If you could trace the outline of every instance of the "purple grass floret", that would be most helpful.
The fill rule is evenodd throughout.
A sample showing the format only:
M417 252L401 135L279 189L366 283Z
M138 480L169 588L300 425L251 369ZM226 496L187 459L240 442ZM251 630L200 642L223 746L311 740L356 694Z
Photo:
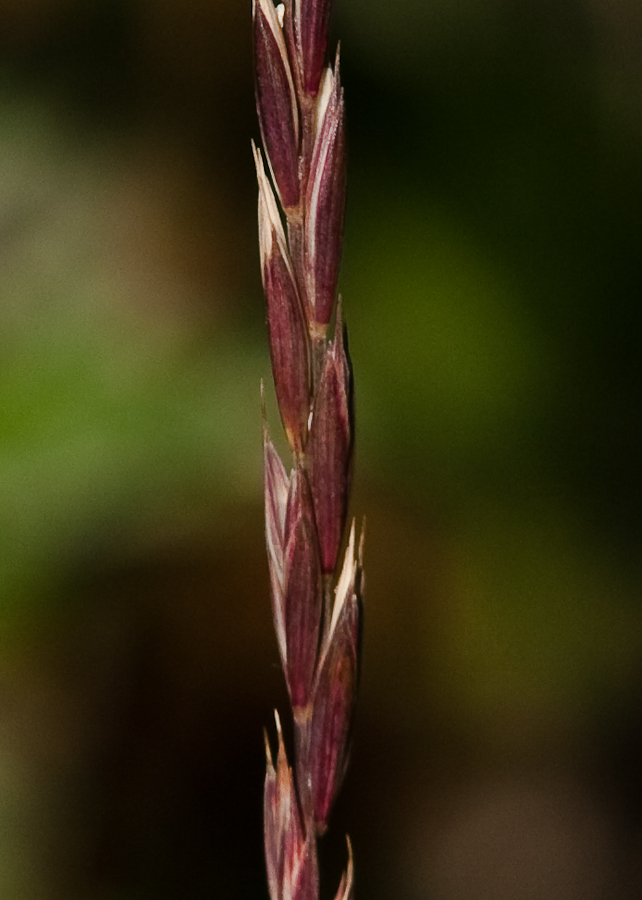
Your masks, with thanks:
M300 55L300 62L303 89L307 94L316 95L318 91L324 63L328 38L328 33L332 4L332 0L295 0L295 32Z
M342 324L338 315L335 337L327 347L322 371L314 401L309 440L309 451L307 456L324 572L331 573L335 569L339 548L345 525L349 490L352 449L352 397L351 374L344 343Z
M264 807L265 852L270 900L319 900L317 838L323 834L343 779L349 757L359 674L363 584L362 537L356 553L356 529L353 521L342 565L340 555L346 532L355 427L352 372L337 289L343 237L346 182L346 138L344 96L340 82L338 54L333 68L326 57L332 0L286 0L276 7L271 0L252 0L257 106L265 156L253 146L259 189L259 244L275 394L292 457L289 473L270 439L264 417L265 523L273 619L293 715L295 770L288 763L280 722L277 715L278 750L275 766L267 738ZM334 900L353 900L353 851L348 840L348 863Z
M317 132L311 163L311 176L308 182L306 198L306 258L307 292L314 322L326 327L330 321L335 303L343 239L347 172L344 98L339 79L338 54L334 72L327 68L319 106Z
M285 670L287 661L287 654L285 624L285 574L284 570L285 540L285 521L290 482L283 465L267 433L267 427L264 425L264 475L266 540L268 555L273 616L282 664Z
M267 734L265 738L266 760L266 774L264 790L264 840L269 892L272 900L310 900L318 896L318 871L315 842L306 835L301 819L292 772L288 764L279 718L277 713L278 751L276 768L273 763Z
M291 66L279 17L271 0L253 0L255 82L258 116L263 141L280 199L285 208L296 207L299 201L298 159L300 131L299 114Z
M311 493L306 472L300 467L292 475L286 522L285 579L285 623L287 654L286 677L293 709L306 706L309 700L317 660L322 614L322 577Z
M332 806L341 785L347 763L359 674L361 570L361 552L355 557L355 529L353 524L342 573L337 587L330 629L319 663L312 701L312 714L308 732L306 770L310 773L314 820L319 834L325 831Z
M293 450L302 450L306 439L311 381L309 344L307 327L281 221L273 192L265 173L260 152L254 149L259 186L259 236L262 279L267 305L267 318L275 386L280 411L288 440Z

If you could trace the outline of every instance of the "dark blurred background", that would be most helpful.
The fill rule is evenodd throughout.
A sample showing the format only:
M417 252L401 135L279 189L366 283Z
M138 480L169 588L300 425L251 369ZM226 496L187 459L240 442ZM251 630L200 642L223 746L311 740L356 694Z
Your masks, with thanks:
M378 900L634 900L642 895L642 115L642 5L634 0L337 0L333 34L341 37L350 137L349 206L342 283L357 385L358 428L354 512L368 519L365 652L353 761L323 851L324 897L334 896L350 832L356 856L358 897ZM270 378L256 240L256 193L249 139L258 137L253 101L249 0L3 0L0 4L0 896L9 900L242 900L266 897L261 828L263 728L286 700L270 618L262 519L259 379Z

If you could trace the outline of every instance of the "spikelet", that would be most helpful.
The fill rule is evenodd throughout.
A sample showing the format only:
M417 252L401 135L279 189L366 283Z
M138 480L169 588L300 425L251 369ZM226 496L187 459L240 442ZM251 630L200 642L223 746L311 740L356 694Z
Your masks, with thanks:
M271 0L252 0L256 99L264 153L253 146L259 189L259 246L273 376L279 411L293 458L289 473L270 440L264 418L264 450L266 535L274 626L293 713L295 766L289 765L277 715L278 751L275 765L267 738L264 807L265 854L271 900L319 900L316 838L324 832L348 763L360 666L363 578L363 531L358 546L354 521L344 551L355 427L352 370L337 289L343 238L346 182L346 138L344 97L339 74L339 54L331 66L326 59L332 0L287 0L276 7ZM353 898L353 856L348 840L348 864L335 900Z

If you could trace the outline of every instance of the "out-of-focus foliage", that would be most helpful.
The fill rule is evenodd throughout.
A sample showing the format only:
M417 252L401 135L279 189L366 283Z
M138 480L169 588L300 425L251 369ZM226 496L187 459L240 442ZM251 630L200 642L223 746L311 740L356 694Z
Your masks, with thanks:
M226 502L240 502L258 493L260 481L256 433L248 432L246 411L258 402L258 383L265 355L261 346L188 311L190 302L195 306L194 288L176 279L169 285L156 274L136 286L117 251L125 248L128 209L120 219L120 204L136 202L121 149L79 145L65 138L42 109L5 96L0 115L4 127L1 142L3 259L0 276L2 347L0 370L0 406L3 421L0 442L0 592L3 617L21 612L53 588L67 565L79 563L105 542L126 553L129 540L164 514ZM205 342L198 328L211 333Z

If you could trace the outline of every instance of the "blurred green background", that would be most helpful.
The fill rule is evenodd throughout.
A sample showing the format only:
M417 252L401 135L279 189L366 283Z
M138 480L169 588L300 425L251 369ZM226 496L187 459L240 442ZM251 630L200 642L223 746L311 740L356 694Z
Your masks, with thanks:
M349 830L356 854L358 896L370 900L634 900L642 894L642 364L642 5L628 0L337 0L334 33L341 37L350 137L349 205L342 282L357 388L358 425L354 513L368 515L365 651L353 762L324 847L324 897L334 896ZM270 374L256 238L256 193L250 145L257 132L253 103L249 0L3 0L0 4L0 896L9 900L180 900L268 898L261 854L262 728L286 701L270 619L262 520L259 380Z

